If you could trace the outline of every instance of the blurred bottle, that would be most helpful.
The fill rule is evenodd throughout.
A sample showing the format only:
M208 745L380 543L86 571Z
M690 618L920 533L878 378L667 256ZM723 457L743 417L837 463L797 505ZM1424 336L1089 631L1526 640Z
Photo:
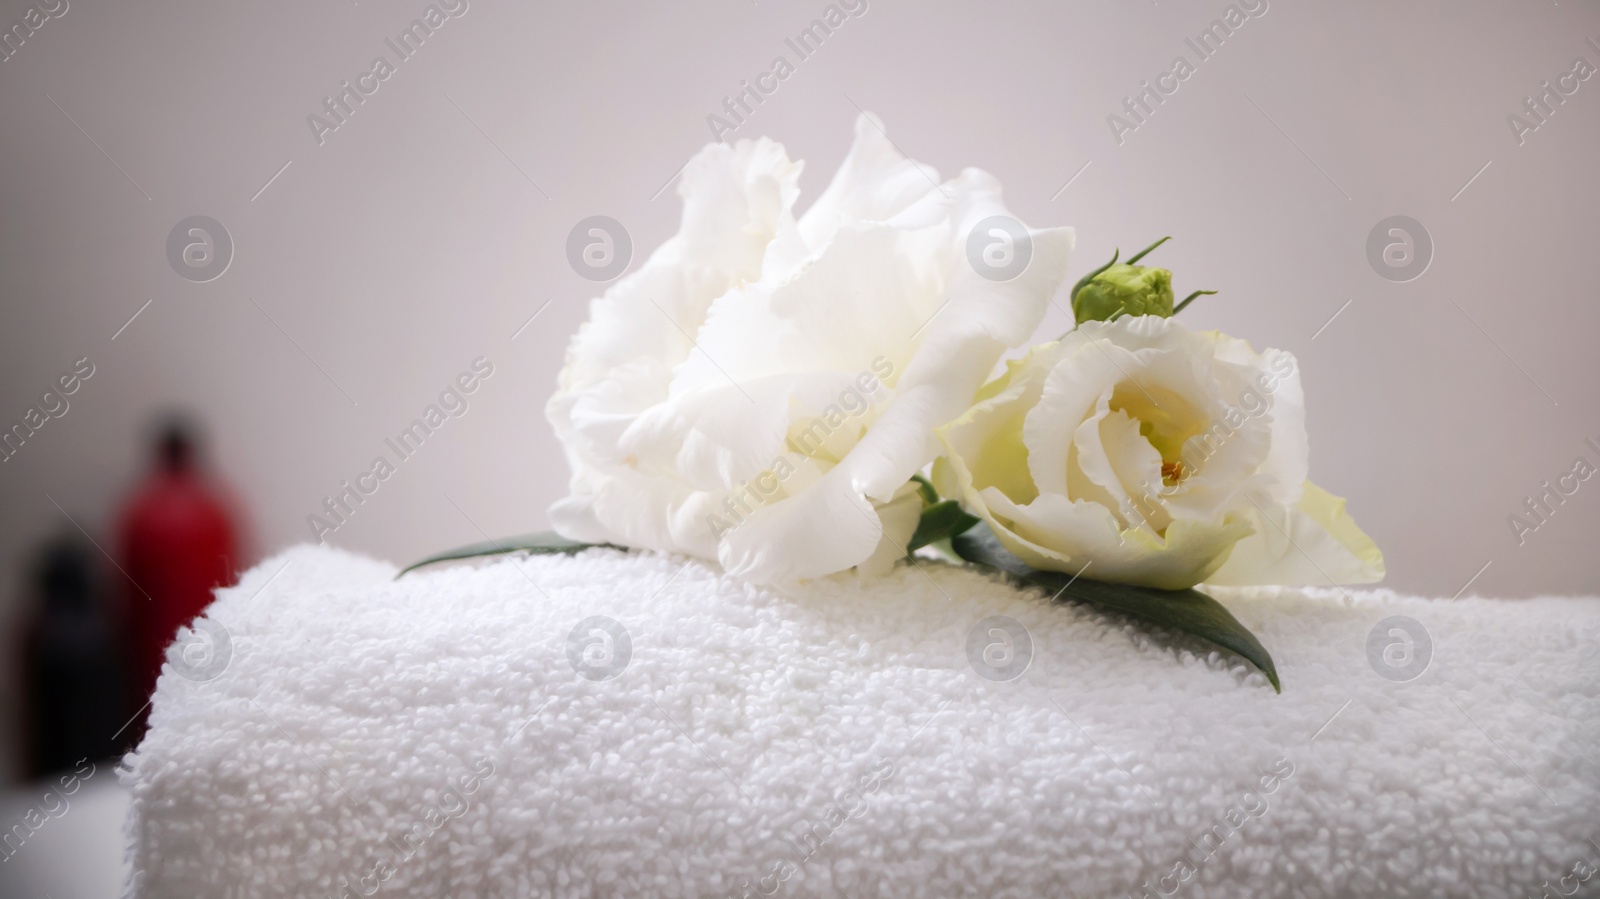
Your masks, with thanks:
M163 426L156 441L154 465L126 502L120 521L120 554L122 567L131 580L127 601L128 615L134 623L134 655L141 703L153 691L166 647L172 642L179 628L196 618L212 600L212 589L235 582L239 548L238 533L230 503L221 488L207 478L199 465L197 439L192 425L174 417Z
M98 760L118 755L124 746L113 740L129 716L127 670L115 620L95 572L96 557L76 539L63 538L47 545L34 571L35 611L27 628L24 659L28 714L29 764L31 776L38 777L75 766L83 759Z

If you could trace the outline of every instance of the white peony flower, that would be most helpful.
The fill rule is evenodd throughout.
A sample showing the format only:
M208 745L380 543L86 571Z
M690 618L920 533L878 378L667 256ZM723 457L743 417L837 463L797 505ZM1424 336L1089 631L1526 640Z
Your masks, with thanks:
M1207 582L1218 585L1363 583L1380 580L1385 572L1381 552L1344 512L1344 501L1307 482L1308 448L1301 383L1294 356L1276 349L1257 356L1246 343L1214 332L1192 332L1171 317L1145 316L1086 322L1058 342L1037 347L981 391L976 406L938 431L946 452L933 469L937 488L986 521L1003 544L1034 568L1078 572L1088 565L1091 578L1171 589Z
M974 168L941 185L934 171L900 156L871 116L857 120L854 146L830 185L798 220L793 215L800 166L768 139L706 146L685 168L678 190L685 201L681 229L634 272L593 302L590 320L574 338L547 413L572 465L571 494L549 510L554 528L568 538L679 552L719 561L728 572L759 582L782 583L862 566L881 568L903 554L922 507L908 482L938 451L932 429L962 413L1005 350L1027 341L1064 276L1074 234L1067 228L1029 230L1032 260L1011 280L988 280L967 261L967 242L975 223L1006 213L995 178Z

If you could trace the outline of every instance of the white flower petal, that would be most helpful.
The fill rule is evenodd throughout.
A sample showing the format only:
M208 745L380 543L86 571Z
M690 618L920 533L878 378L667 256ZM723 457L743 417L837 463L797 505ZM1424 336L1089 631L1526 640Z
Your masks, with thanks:
M829 185L799 220L798 229L807 246L815 248L825 244L841 226L862 222L882 222L895 217L925 195L934 191L939 182L937 170L904 157L888 139L880 121L870 113L862 113L855 121L853 146Z
M1108 398L1103 396L1094 412L1074 430L1072 445L1076 472L1081 472L1093 489L1084 491L1087 498L1092 498L1097 502L1104 502L1115 515L1122 527L1137 526L1138 518L1133 513L1127 492L1113 466L1109 447L1104 445L1102 423L1109 413ZM1072 486L1087 487L1079 482ZM1075 494L1066 494L1075 499Z
M687 164L676 188L685 203L680 231L682 261L726 274L730 280L754 280L761 275L760 266L769 243L786 221L793 223L792 210L798 195L798 179L803 165L790 161L781 145L764 138L729 145L716 142L707 146Z
M1236 586L1267 584L1289 586L1323 586L1377 582L1386 575L1381 553L1369 537L1359 529L1345 511L1345 502L1309 482L1305 482L1303 498L1293 507L1266 505L1250 509L1255 533L1235 546L1226 564L1208 580L1212 584Z
M870 117L861 118L849 160L801 222L792 218L798 168L770 141L709 147L687 166L680 188L686 204L681 232L599 300L569 351L558 392L546 409L573 466L572 496L551 509L555 527L570 536L716 557L732 572L762 582L784 582L892 560L915 526L921 500L906 490L907 480L934 458L933 428L961 414L1004 351L1028 339L1065 274L1071 229L1032 230L1032 262L1020 276L1000 284L981 279L966 261L966 232L985 216L1006 214L995 179L975 169L936 187L932 170L904 160Z
M1033 567L1076 573L1106 581L1137 584L1163 589L1180 589L1205 580L1225 559L1228 549L1248 533L1249 525L1236 515L1216 523L1175 521L1161 538L1143 528L1121 530L1108 509L1096 503L1072 502L1058 494L1043 494L1025 506L1016 506L992 489L981 496L1000 520L989 522L1000 542Z
M1093 563L1096 577L1171 589L1202 583L1293 584L1372 581L1383 576L1382 554L1343 512L1343 503L1307 482L1289 483L1306 465L1303 398L1293 357L1275 350L1258 357L1242 342L1213 333L1193 333L1173 319L1142 317L1084 324L1058 344L1037 348L980 393L980 401L937 433L947 452L934 467L936 485L989 523L1002 543L1033 566L1071 572Z
M907 547L920 521L923 504L921 495L915 483L908 483L889 502L878 505L877 510L883 530L879 543L871 556L857 566L857 572L863 576L880 576L889 572L897 562L907 555Z
M808 489L784 500L760 508L722 537L716 557L728 573L760 583L789 583L842 571L862 563L871 556L887 532L871 504L851 483L845 472L835 467Z
M939 284L919 274L912 260L898 250L899 231L884 225L862 225L843 230L796 271L782 278L749 285L717 301L695 340L703 352L690 355L674 374L673 390L680 393L731 378L739 383L797 372L832 371L853 374L870 369L874 359L883 355L902 367L911 350L910 335L939 302Z
M1023 426L1023 438L1028 448L1027 465L1035 485L1040 491L1076 495L1067 481L1074 464L1070 458L1074 436L1080 424L1095 414L1097 405L1114 383L1107 373L1103 359L1095 349L1089 348L1085 338L1074 333L1063 339L1053 351L1029 353L1028 359L1028 379L1040 385L1034 392Z
M1106 415L1099 423L1099 445L1103 448L1120 490L1128 505L1123 514L1132 526L1143 526L1159 533L1166 528L1171 518L1161 506L1160 495L1163 488L1162 457L1141 433L1141 423L1124 411L1118 410Z

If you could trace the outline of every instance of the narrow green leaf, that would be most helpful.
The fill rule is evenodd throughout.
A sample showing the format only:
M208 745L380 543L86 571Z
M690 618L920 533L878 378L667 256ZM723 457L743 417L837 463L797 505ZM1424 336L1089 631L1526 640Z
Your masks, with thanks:
M1108 269L1117 262L1120 253L1120 249L1115 249L1112 258L1108 262L1084 275L1074 286L1069 296L1069 300L1075 297L1078 292L1095 277Z
M536 554L571 554L593 547L610 545L578 542L567 539L553 532L548 531L470 544L431 555L407 566L397 573L396 579L417 568L442 562L504 554L521 551Z
M1173 316L1180 312L1195 299L1202 295L1215 295L1218 291L1210 290L1196 290L1177 305L1173 311Z
M1131 265L1135 264L1146 255L1167 241L1171 239L1170 235L1162 238L1143 250L1128 259L1126 264Z
M937 490L929 479L923 475L918 473L912 475L912 480L918 484L918 489L925 504L930 506L939 502L940 498Z
M909 553L940 540L953 537L965 531L979 523L979 519L964 512L955 500L946 500L934 504L924 509L916 529L907 547Z
M983 524L955 537L951 543L957 554L969 562L997 569L1026 584L1040 587L1063 597L1092 603L1190 634L1239 655L1262 671L1276 690L1281 693L1281 685L1272 658L1260 641L1223 606L1212 598L1194 589L1168 590L1104 582L1060 572L1035 570L1001 545L987 525Z

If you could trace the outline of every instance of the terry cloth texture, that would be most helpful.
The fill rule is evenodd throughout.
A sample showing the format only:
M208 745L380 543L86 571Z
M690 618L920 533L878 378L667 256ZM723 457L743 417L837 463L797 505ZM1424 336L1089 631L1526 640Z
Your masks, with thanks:
M143 741L122 772L131 792L132 897L697 897L1414 896L1536 896L1600 857L1600 599L1427 600L1378 591L1251 589L1216 593L1276 656L1283 694L1239 658L976 572L922 560L877 580L835 577L783 593L747 585L684 558L606 550L419 571L393 582L394 567L330 548L295 547L249 572L170 650ZM1369 659L1369 634L1392 615L1418 622L1427 640L1382 627ZM1406 683L1379 675L1426 658L1426 670Z

